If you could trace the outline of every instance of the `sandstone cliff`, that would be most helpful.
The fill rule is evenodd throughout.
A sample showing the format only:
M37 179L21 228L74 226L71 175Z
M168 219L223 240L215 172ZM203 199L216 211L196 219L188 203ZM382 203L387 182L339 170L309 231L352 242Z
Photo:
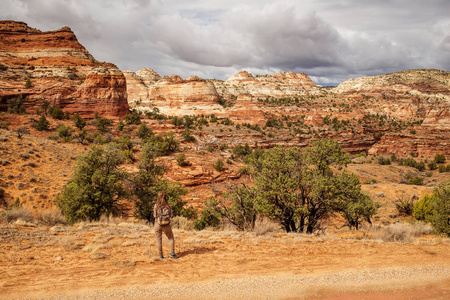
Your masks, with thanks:
M450 73L438 70L411 70L390 74L346 80L332 91L343 96L362 99L374 98L384 102L381 108L378 112L394 115L403 119L417 117L423 120L422 125L440 129L450 129Z
M113 64L97 62L79 42L69 27L64 27L55 31L44 32L28 27L26 23L11 21L0 21L0 110L6 110L8 100L16 98L21 94L24 98L24 106L30 113L46 99L52 105L59 105L62 109L73 113L78 112L82 117L92 118L97 111L101 115L112 117L124 116L128 111L125 77L119 69Z

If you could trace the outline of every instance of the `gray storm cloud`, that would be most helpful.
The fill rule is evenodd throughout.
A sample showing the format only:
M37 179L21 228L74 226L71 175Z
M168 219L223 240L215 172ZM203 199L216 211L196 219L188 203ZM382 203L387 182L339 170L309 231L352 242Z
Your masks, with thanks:
M444 70L450 70L450 1L444 0L383 0L379 1L357 0L332 1L328 0L244 1L230 0L225 4L204 0L184 1L134 0L97 1L53 0L3 0L0 18L26 21L30 26L45 30L54 30L67 25L71 27L82 44L98 59L115 63L121 68L134 70L149 67L164 75L175 73L183 76L196 75L201 77L226 79L243 68L256 74L263 74L281 71L306 72L320 84L336 84L351 77L373 75L415 68L436 68Z

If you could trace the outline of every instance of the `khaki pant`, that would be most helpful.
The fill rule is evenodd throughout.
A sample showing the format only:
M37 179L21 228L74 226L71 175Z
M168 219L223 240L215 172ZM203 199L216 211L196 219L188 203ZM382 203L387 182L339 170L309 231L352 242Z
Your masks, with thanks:
M175 254L175 251L174 238L172 230L170 224L166 225L160 225L159 223L155 223L154 229L157 242L158 251L160 256L163 256L162 243L162 233L163 231L169 240L170 250L170 254Z

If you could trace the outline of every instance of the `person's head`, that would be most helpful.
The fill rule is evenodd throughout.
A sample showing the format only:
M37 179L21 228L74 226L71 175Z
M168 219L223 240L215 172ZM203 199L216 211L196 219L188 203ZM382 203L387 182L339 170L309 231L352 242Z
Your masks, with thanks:
M166 199L167 195L168 194L164 191L160 191L158 194L157 198L157 202L156 203L157 207L161 206L165 206L169 204L168 203Z

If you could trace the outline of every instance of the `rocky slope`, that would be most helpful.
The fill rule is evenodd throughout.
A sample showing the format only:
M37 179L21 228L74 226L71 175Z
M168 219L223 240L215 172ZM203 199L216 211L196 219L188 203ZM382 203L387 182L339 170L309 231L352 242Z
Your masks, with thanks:
M385 113L398 116L402 118L409 118L417 116L423 119L422 125L438 129L450 129L450 72L431 70L412 70L383 75L346 80L333 90L339 95L357 98L373 98L383 100L384 104L381 113Z
M128 106L126 94L126 83L124 75L114 64L97 62L88 51L78 42L76 36L68 26L55 31L44 32L28 27L26 23L11 21L0 21L0 110L6 110L8 100L23 96L23 105L28 112L32 112L46 100L52 105L57 105L64 110L73 113L78 112L82 117L92 118L97 111L101 115L113 117L120 117L128 113Z

